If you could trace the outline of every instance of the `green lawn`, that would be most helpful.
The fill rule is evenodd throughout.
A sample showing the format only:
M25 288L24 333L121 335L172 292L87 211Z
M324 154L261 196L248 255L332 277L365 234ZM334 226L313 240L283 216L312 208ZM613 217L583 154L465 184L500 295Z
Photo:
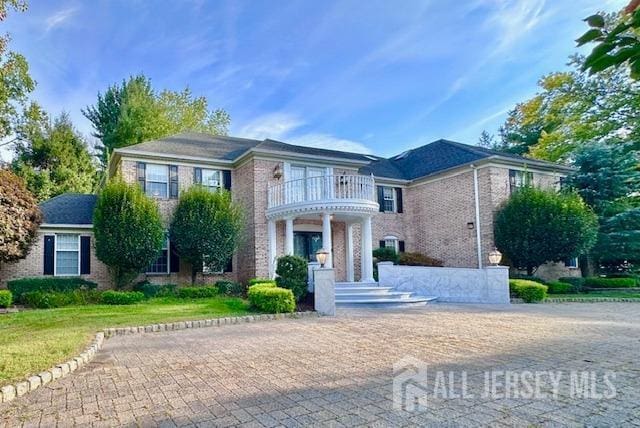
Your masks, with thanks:
M591 300L601 298L621 298L636 299L640 299L640 293L636 293L619 291L611 291L609 292L595 292L575 294L549 294L547 297L551 299L554 298L567 298L576 299Z
M249 306L246 301L238 298L215 297L206 299L190 300L181 300L173 298L156 298L136 305L124 306L93 305L41 310L31 310L9 314L0 314L0 386L22 379L28 375L35 374L67 360L83 351L97 331L109 327L146 325L156 323L203 319L235 315L243 315L249 312Z

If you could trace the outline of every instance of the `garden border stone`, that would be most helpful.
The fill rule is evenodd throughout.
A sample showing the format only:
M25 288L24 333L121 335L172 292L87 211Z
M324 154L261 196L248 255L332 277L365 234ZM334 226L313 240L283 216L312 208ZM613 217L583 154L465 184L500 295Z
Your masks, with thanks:
M203 320L187 321L147 325L148 326L108 328L97 333L91 343L81 354L40 373L26 378L13 384L5 385L0 388L0 403L5 403L11 401L53 381L68 375L92 361L98 351L102 348L104 340L113 337L134 334L142 334L178 330L219 326L260 321L278 320L289 318L303 318L318 317L322 315L314 311L280 314L270 314L250 315L234 317L215 318Z
M540 302L536 302L537 304L560 303L618 303L622 302L627 303L640 303L640 299L636 298L614 298L610 297L596 298L582 298L577 297L573 298L547 298ZM511 301L512 304L526 304L523 300L519 298L512 298Z

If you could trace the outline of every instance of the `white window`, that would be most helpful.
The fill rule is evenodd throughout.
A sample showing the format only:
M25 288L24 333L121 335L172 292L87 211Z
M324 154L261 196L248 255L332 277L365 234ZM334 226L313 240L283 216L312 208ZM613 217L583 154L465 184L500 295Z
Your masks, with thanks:
M75 234L57 234L55 240L56 244L55 265L55 276L70 276L79 275L80 271L80 242L79 235Z
M510 187L512 192L519 188L530 186L533 184L533 173L528 171L518 170L509 170L510 182Z
M209 189L211 191L218 191L222 186L222 173L218 170L202 169L202 185Z
M577 257L576 257L565 260L565 263L564 261L565 266L571 269L577 269L579 266Z
M324 178L327 172L325 168L306 166L291 166L290 171L290 177L287 178L288 186L286 190L287 198L290 202L296 202L320 200L328 196L325 195L326 179Z
M395 190L393 187L383 186L383 212L396 212L396 199Z
M384 239L384 247L387 248L393 248L396 253L399 253L399 241L397 237L393 236L386 236Z
M165 274L169 273L169 242L168 238L164 240L163 246L160 253L158 257L147 269L146 273L155 274Z
M147 195L158 198L168 198L169 174L169 168L167 165L151 164L146 164L146 179L145 187Z

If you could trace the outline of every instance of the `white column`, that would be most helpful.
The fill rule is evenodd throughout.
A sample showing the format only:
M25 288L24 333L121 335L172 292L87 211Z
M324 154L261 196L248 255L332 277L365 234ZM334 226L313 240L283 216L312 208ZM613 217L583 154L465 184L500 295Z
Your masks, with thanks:
M348 282L354 282L354 260L353 237L353 224L349 223L346 226L346 274Z
M293 218L286 218L285 221L285 255L294 255L294 245L293 240L294 242L293 231Z
M276 222L273 220L268 220L268 256L269 278L275 278L275 262L277 251L277 241Z
M323 223L322 242L323 247L328 253L324 267L328 269L333 268L332 258L332 254L331 217L329 213L323 213L322 218Z
M362 273L361 282L374 282L373 274L372 237L372 227L371 216L366 216L362 221L362 242L361 261L362 267L361 271Z

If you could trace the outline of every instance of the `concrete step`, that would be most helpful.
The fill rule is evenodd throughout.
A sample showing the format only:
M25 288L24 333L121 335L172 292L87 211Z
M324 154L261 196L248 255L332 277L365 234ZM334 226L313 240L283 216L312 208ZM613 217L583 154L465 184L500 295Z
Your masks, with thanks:
M336 287L375 287L379 286L379 282L336 282Z
M410 297L412 298L400 299L393 298L389 299L353 299L341 301L336 301L336 305L339 307L362 307L381 308L400 307L423 306L437 299L437 297Z
M336 293L336 301L357 300L368 299L372 300L389 299L408 299L412 297L412 292L395 292L391 291L389 292L377 292L363 293L359 292L353 293Z
M336 295L343 294L385 294L394 290L390 287L337 287L336 285L335 291Z

